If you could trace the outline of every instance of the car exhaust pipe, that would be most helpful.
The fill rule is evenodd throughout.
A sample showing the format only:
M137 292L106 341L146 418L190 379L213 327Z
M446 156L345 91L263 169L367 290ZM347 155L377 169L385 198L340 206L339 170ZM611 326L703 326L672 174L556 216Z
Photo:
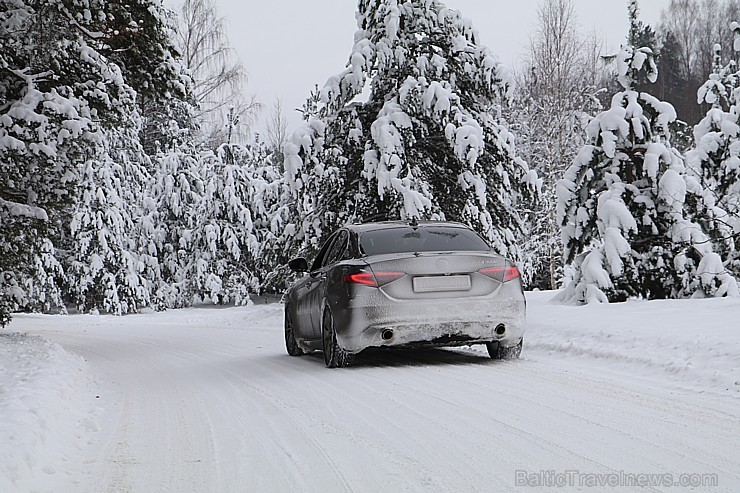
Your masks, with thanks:
M498 337L503 337L506 331L506 328L504 324L500 324L495 328L495 332Z
M384 341L388 341L392 339L394 335L394 331L390 329L386 329L382 331L381 336Z

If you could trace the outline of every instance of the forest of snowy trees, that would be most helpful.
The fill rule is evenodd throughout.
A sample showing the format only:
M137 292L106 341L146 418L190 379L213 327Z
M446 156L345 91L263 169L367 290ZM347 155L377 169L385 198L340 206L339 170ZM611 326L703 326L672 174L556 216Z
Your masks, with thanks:
M244 304L254 292L281 292L290 278L285 262L296 255L312 256L325 236L344 223L393 219L448 219L470 224L499 252L518 262L529 287L564 288L558 296L565 302L737 295L740 276L740 72L740 11L737 0L672 0L656 27L640 22L636 0L626 2L631 28L619 53L606 53L598 36L580 33L572 0L542 0L526 57L520 67L507 68L481 43L471 21L438 0L358 0L357 31L347 65L309 94L303 109L304 123L288 135L278 100L264 139L249 130L262 104L246 95L245 69L235 58L213 0L186 0L180 12L167 11L160 0L134 0L124 3L95 0L0 0L0 327L17 311L67 311L122 313L187 306L199 301Z

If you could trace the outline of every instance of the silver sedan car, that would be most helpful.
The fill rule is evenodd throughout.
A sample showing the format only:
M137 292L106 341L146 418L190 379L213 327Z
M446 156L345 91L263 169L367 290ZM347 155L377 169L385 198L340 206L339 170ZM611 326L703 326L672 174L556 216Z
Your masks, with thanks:
M513 263L495 253L478 234L461 223L429 221L425 222L384 222L344 226L329 237L310 267L304 258L295 258L288 264L293 271L305 274L288 289L285 296L285 337L287 352L295 357L317 349L323 351L325 365L330 368L348 366L357 354L369 347L428 347L485 344L491 357L498 359L517 358L521 352L525 320L525 300L518 269Z

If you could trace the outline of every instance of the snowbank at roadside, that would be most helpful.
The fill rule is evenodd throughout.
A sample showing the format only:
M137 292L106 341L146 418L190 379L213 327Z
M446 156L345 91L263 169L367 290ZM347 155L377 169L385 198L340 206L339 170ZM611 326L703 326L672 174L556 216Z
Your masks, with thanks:
M88 396L81 396L90 382L82 357L66 352L61 346L38 337L15 333L0 333L0 491L54 491L56 485L74 481L64 462L80 453L77 449L84 446L85 432L93 432L97 427Z
M626 370L635 377L666 377L684 387L732 395L740 399L740 299L735 298L643 301L633 300L623 303L577 306L556 304L551 301L556 292L528 292L527 332L525 336L525 352L539 358L545 352L549 358L579 358L621 371Z

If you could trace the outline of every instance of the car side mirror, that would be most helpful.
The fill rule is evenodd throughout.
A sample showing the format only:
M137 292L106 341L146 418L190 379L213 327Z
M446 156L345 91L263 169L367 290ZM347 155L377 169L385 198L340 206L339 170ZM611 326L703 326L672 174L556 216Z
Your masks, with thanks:
M309 268L306 259L302 257L298 257L289 261L288 265L291 270L298 273L303 272L308 272Z

